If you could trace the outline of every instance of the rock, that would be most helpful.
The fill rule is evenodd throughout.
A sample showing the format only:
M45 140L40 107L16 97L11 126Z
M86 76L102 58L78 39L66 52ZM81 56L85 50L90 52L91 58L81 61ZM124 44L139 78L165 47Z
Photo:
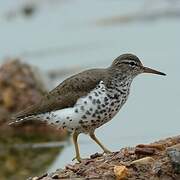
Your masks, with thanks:
M29 105L39 102L45 92L47 92L46 86L38 72L38 70L31 66L24 63L22 63L17 59L12 59L14 60L10 60L0 66L0 92L1 90L0 97L0 109L3 108L7 109L7 114L12 114L23 109ZM9 120L8 117L7 120ZM1 117L0 120L1 122Z
M180 142L179 144L172 146L166 149L168 150L166 151L170 159L170 160L175 172L179 174L180 174Z
M158 162L156 162L153 167L152 169L152 173L159 177L162 173L162 163Z
M40 180L54 180L50 177L45 177L41 179L37 179Z
M144 145L146 144L140 144L136 146L135 150L135 154L137 155L150 156L154 155L157 151L161 151L165 150L165 145L163 144L153 143L155 144Z
M141 144L137 145L136 147L141 148L150 148L160 150L160 151L165 150L165 145L163 144L159 144L156 143L152 144L147 144L149 145Z
M135 154L138 155L147 155L145 156L149 155L153 155L155 153L155 149L146 147L142 148L136 147L135 150Z
M103 155L99 153L96 153L92 155L89 157L92 159L98 158L96 157L101 157Z
M73 166L73 165L68 164L68 166L67 164L65 168L70 170L74 172L77 172L78 170L78 168Z
M58 174L54 174L52 177L52 179L59 179L59 178Z
M116 177L116 180L122 180L127 178L128 173L128 169L124 166L114 166L114 173Z
M32 180L38 180L40 178L38 177L33 177Z
M130 165L152 165L153 164L155 160L151 157L145 157L140 159L139 159L132 162L131 163Z

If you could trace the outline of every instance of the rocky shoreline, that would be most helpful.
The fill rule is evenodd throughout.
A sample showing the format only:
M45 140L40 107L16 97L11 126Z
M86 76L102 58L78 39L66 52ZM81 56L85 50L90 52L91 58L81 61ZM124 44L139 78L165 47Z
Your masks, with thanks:
M152 143L147 145L141 144L134 147L122 148L120 151L111 153L106 155L99 154L97 153L93 155L88 159L83 160L81 163L77 163L73 165L68 164L64 169L59 169L55 172L50 174L45 174L39 177L28 178L31 180L43 180L66 179L105 179L109 180L114 179L121 180L125 179L136 180L176 180L180 179L180 135L178 136L169 138Z

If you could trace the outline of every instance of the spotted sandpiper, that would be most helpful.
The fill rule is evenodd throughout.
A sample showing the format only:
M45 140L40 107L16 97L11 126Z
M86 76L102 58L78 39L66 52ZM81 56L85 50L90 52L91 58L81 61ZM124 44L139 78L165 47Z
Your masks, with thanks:
M58 128L62 127L73 133L73 140L75 147L76 155L74 159L77 159L80 163L81 159L79 149L77 141L78 135L81 133L89 134L92 139L102 148L104 153L111 152L102 145L95 135L95 130L113 118L125 103L128 97L130 90L130 88L133 78L142 73L150 73L162 75L166 75L164 73L154 70L144 66L141 62L138 57L132 54L123 54L116 58L113 62L110 67L102 69L92 69L84 71L69 78L64 81L60 84L54 89L45 95L40 102L29 107L18 113L14 116L15 120L13 123L31 119L35 119L39 120L44 121L57 127Z

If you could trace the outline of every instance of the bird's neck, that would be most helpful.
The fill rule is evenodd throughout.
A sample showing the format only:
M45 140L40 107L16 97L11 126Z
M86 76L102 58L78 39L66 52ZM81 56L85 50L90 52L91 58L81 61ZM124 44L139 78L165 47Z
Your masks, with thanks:
M126 74L120 72L116 72L116 73L111 74L111 79L110 77L109 81L110 79L109 84L111 87L112 88L121 88L119 89L125 88L129 89L131 85L132 81L132 80L135 78L131 76L127 76Z
M120 75L119 73L119 76L111 76L111 77L106 85L107 91L108 96L112 98L114 98L118 100L122 98L124 99L123 102L124 103L125 103L130 92L130 88L133 78L126 76Z

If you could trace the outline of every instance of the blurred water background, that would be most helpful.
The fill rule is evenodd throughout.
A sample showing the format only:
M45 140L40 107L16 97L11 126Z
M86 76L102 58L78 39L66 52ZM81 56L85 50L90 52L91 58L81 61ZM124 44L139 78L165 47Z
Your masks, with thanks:
M179 51L180 45L180 0L139 0L135 1L111 0L93 0L89 1L79 0L25 0L0 0L0 63L4 62L7 57L20 57L23 61L39 67L43 72L52 71L60 71L68 70L52 85L55 86L68 76L80 70L95 67L105 67L110 65L113 59L123 53L131 52L137 55L145 65L167 73L166 77L157 76L148 74L141 75L135 79L132 85L131 94L129 100L119 113L113 120L97 130L97 135L109 149L116 151L125 146L131 146L140 143L148 143L158 139L179 134L180 124L180 79L180 55ZM48 171L51 172L71 162L75 150L70 142L64 149L48 167ZM81 135L79 141L80 143L82 156L84 157L101 150L87 136Z

